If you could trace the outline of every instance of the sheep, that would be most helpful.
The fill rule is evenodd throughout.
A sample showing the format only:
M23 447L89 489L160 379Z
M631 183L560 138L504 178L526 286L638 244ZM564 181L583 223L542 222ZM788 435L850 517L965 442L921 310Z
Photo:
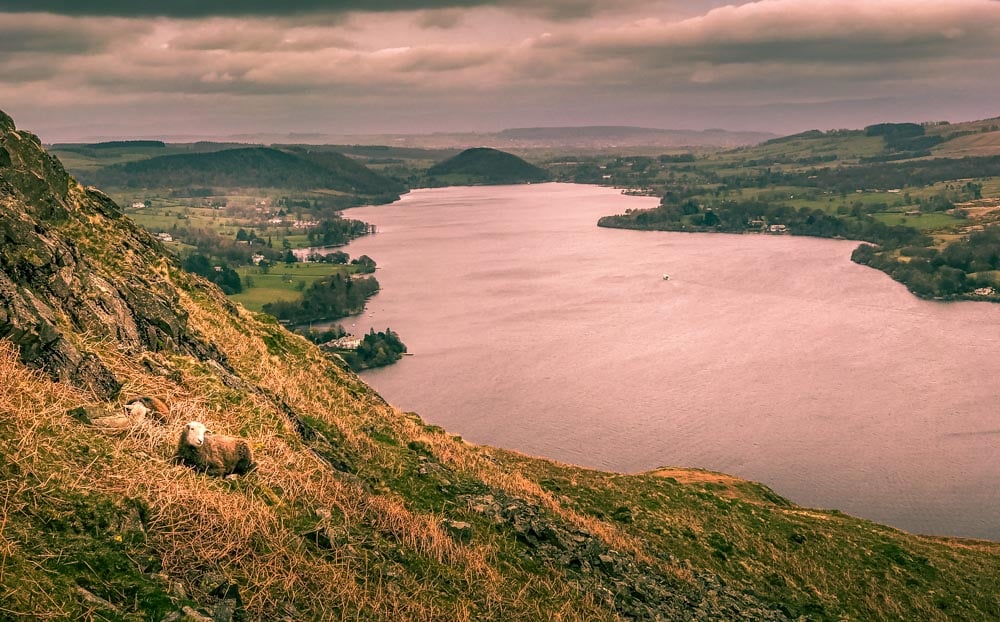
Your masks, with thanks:
M168 406L161 400L155 397L147 396L142 396L129 399L123 408L126 415L133 417L145 418L149 415L159 423L166 423L169 412Z
M251 447L245 439L221 435L209 435L204 424L197 421L191 421L182 429L175 457L177 461L213 476L227 476L231 474L245 474L255 467Z

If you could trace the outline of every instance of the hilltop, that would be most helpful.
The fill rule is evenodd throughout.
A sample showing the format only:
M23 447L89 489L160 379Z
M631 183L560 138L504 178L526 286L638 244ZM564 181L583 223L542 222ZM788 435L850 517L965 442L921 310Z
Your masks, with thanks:
M202 153L165 155L142 160L111 165L85 176L85 180L99 185L123 188L180 187L190 186L201 187L284 188L300 190L331 189L349 193L372 195L403 192L403 186L372 171L351 158L332 152L314 153L305 149L298 149L286 151L262 147L251 147Z
M429 168L426 173L429 185L435 186L444 185L482 185L528 183L549 180L549 173L512 154L490 148L480 147L468 149Z
M0 473L0 618L133 620L196 619L525 620L781 620L996 619L1000 614L1000 543L915 536L833 511L801 509L761 485L714 473L676 468L631 475L588 470L469 443L387 403L342 364L265 316L231 303L216 286L181 269L179 263L100 191L79 185L33 136L0 112ZM244 436L253 448L257 468L233 480L210 477L171 461L181 428L195 418L216 432ZM134 395L156 395L170 410L160 418L122 415L122 405Z

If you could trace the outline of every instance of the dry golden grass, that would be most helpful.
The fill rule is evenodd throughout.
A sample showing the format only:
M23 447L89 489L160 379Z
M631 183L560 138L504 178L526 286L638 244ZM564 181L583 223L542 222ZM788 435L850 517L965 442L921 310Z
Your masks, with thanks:
M934 155L941 157L977 157L997 155L1000 151L1000 131L988 131L984 132L978 131L977 133L959 137L948 141L933 149ZM994 119L991 123L995 126L998 121ZM970 129L981 130L981 126L977 128L970 127Z
M458 443L444 432L430 433L422 423L371 397L366 386L361 394L331 393L329 383L314 382L317 377L333 376L348 384L363 387L359 380L339 369L301 337L288 335L304 351L293 357L280 357L270 354L262 342L246 338L245 325L256 322L256 316L243 310L238 322L219 323L217 314L208 313L188 297L183 301L193 323L206 333L210 331L216 343L221 345L242 376L278 394L299 411L327 415L328 423L338 427L351 447L370 461L392 463L390 453L372 440L363 428L370 425L389 426L405 442L418 441L426 444L443 464L516 497L530 499L548 509L571 525L594 534L614 549L631 553L643 562L651 562L640 541L624 533L619 527L564 507L557 499L534 482L486 457L482 449L467 443Z
M365 559L332 550L328 559L306 547L298 533L287 524L286 506L298 506L319 525L318 509L335 509L347 525L362 524L405 549L436 563L465 570L468 580L486 588L499 578L486 561L489 550L482 547L461 547L441 530L437 517L415 515L396 499L371 495L356 484L344 483L309 453L293 450L281 435L271 432L249 436L257 450L258 469L238 483L212 479L170 462L182 421L192 418L204 419L219 429L240 429L239 418L258 422L257 429L263 431L262 418L275 413L261 413L253 402L218 412L203 395L195 398L181 387L149 375L122 358L115 372L132 378L128 388L163 395L171 406L171 420L163 426L140 420L130 428L108 435L69 420L65 410L91 401L88 396L22 367L10 342L0 341L0 414L9 437L17 440L6 454L24 472L47 473L45 483L87 495L99 494L146 501L151 511L147 527L152 544L162 558L164 574L185 579L189 593L198 595L193 569L223 568L245 587L248 610L260 617L277 610L291 594L298 609L322 616L332 612L376 610L405 612L414 619L435 619L429 603L421 603L420 593L392 594L370 583L376 578ZM5 482L0 523L0 569L6 569L15 543L7 539L5 527L13 506L30 492L28 485ZM105 450L69 474L54 470L53 457L63 453L74 440L103 445Z
M181 582L194 600L207 597L199 577L215 571L240 585L251 617L271 618L292 606L299 616L312 619L396 619L419 620L540 619L584 620L615 619L606 606L580 592L557 567L522 570L501 558L510 534L479 531L471 543L459 543L442 526L444 513L413 509L405 488L365 484L413 476L405 447L416 442L446 468L544 510L567 527L591 534L607 546L686 586L697 584L689 566L665 559L643 529L627 528L547 490L519 467L564 475L579 486L614 484L613 496L629 489L630 476L597 473L468 444L389 406L361 382L304 341L248 312L222 313L222 294L185 283L181 301L194 332L208 339L224 354L231 373L217 364L166 351L123 357L113 341L86 336L79 343L98 355L124 383L122 395L147 394L162 398L171 408L166 425L140 420L125 429L108 434L70 420L65 410L84 403L121 413L121 403L106 403L23 368L12 345L0 341L0 376L9 379L0 389L0 417L11 440L4 451L22 469L45 475L43 489L7 484L0 491L0 586L14 569L26 578L11 602L20 602L43 587L44 568L32 570L7 526L9 517L24 511L41 489L71 490L79 494L141 500L150 510L145 529L166 575ZM829 550L822 555L804 556L752 529L743 519L682 507L658 515L659 525L705 538L721 531L742 550L754 552L729 568L738 577L764 577L780 568L787 586L834 606L845 574L830 571L829 561L845 543L836 539L854 519L796 508L778 508L739 492L747 482L721 474L683 469L661 469L651 474L698 490L706 489L730 502L749 501L766 521L780 515L788 530L798 521L804 531L828 534L815 544ZM209 478L171 462L181 426L195 418L217 432L248 437L259 465L250 475L231 481ZM275 399L334 430L363 470L376 469L378 474L342 475L311 452ZM927 620L941 617L928 601L905 601L877 592L878 584L864 573L857 575L863 601L884 619L896 611L921 611ZM54 457L71 453L80 442L93 448L87 459L77 456L71 473ZM67 616L66 604L41 602L32 610L41 618ZM953 550L996 557L996 545L960 543ZM942 540L912 538L931 554L941 554ZM327 548L308 543L310 533L323 533L333 545Z

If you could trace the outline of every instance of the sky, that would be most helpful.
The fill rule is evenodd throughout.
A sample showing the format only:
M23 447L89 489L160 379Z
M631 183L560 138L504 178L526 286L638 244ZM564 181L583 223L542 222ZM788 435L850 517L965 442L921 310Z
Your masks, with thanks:
M63 0L0 0L0 108L48 142L102 138L209 136L286 132L342 134L488 132L514 127L593 125L626 125L678 129L718 128L789 133L810 129L856 128L882 121L962 121L1000 116L1000 0L763 0L737 3L708 0L333 0L164 0L159 2Z

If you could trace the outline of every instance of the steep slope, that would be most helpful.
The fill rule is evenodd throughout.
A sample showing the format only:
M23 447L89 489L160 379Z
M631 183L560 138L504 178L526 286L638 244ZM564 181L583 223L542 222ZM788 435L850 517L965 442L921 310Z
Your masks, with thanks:
M426 172L433 185L465 185L526 183L544 181L549 178L548 173L516 156L505 152L489 148L480 147L466 150L433 166Z
M0 428L0 618L161 620L181 611L218 620L572 620L995 619L1000 613L1000 546L991 543L916 537L838 513L800 509L757 484L709 473L677 469L638 475L605 474L470 444L389 405L341 364L267 318L230 304L216 287L185 272L99 192L81 187L24 132L0 113ZM196 418L215 431L247 437L256 455L257 470L233 480L208 477L171 461L181 427ZM163 420L118 415L128 395L156 395L171 406Z
M311 154L305 151L291 152L262 147L225 150L205 153L167 155L105 167L89 175L85 180L104 186L136 188L197 186L220 187L286 188L303 190L330 189L353 193L371 195L403 192L400 184L376 173L347 157L336 154Z
M351 186L355 192L370 195L392 193L398 194L406 191L405 186L396 180L392 180L368 168L356 160L335 151L297 147L290 149L291 152L314 164L318 165L344 180L351 180Z

